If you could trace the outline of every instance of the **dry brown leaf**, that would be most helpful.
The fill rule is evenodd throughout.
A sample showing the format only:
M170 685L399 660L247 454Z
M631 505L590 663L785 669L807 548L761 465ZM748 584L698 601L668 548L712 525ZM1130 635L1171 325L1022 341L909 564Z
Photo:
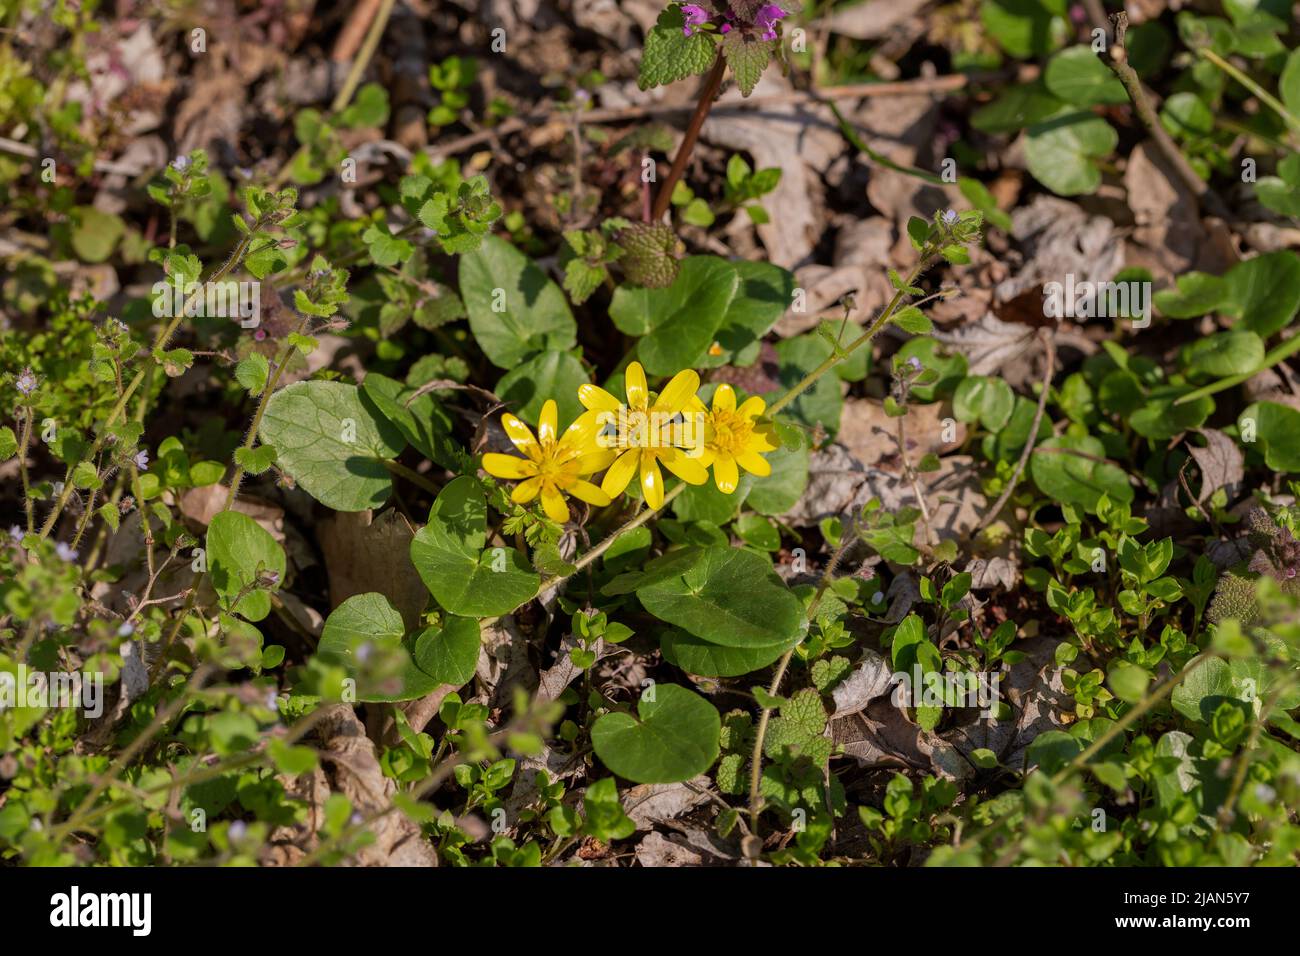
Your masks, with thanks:
M832 696L835 706L832 719L860 712L872 701L889 693L893 678L891 669L883 656L873 650L867 649L851 674L832 689Z
M415 627L428 600L428 591L409 558L410 545L415 532L405 517L393 510L384 511L376 518L372 509L360 512L336 512L318 522L318 538L328 574L330 605L333 609L349 597L370 592L382 592L400 613L408 629Z
M705 792L711 785L707 776L701 775L688 782L668 784L645 784L634 786L622 794L624 810L640 831L650 829L654 826L676 818L695 807L707 802L709 798Z
M1229 504L1233 502L1239 493L1244 476L1244 456L1237 442L1218 429L1204 428L1197 431L1208 441L1204 448L1187 443L1187 450L1201 470L1202 480L1198 501L1203 503L1216 491L1221 488L1225 490Z

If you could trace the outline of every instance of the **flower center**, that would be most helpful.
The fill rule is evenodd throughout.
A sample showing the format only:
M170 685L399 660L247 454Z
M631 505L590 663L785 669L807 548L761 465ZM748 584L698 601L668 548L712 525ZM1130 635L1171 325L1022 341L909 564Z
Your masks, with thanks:
M742 453L749 443L753 433L753 421L742 416L733 411L722 410L713 412L711 416L711 432L708 438L708 447L715 452L724 453L734 457Z

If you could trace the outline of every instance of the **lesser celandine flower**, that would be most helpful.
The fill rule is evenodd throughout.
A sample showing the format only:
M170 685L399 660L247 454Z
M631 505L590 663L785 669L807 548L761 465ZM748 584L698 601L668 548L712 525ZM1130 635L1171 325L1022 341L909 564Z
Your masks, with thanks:
M663 478L659 463L687 483L698 485L707 482L707 470L698 459L698 450L688 452L682 445L687 444L693 430L681 415L694 398L699 385L699 375L692 370L683 370L674 376L652 404L644 370L640 363L632 361L625 373L626 404L599 386L587 383L579 388L578 396L584 407L599 415L603 430L599 439L604 446L620 452L602 480L601 489L610 497L620 494L638 472L644 498L651 508L661 508L664 498Z
M596 439L601 427L594 412L583 414L560 436L557 425L557 406L554 400L547 400L540 411L537 436L521 420L508 413L502 415L502 423L508 437L526 458L489 452L483 456L482 468L495 477L520 481L510 497L517 503L524 504L540 496L543 509L551 520L562 524L569 519L569 509L564 499L566 493L599 507L611 504L611 496L583 477L604 469L615 459L615 451L597 446Z
M749 398L737 408L735 390L729 385L721 383L713 395L712 406L705 418L704 449L700 461L704 466L712 465L716 487L725 494L733 493L738 485L740 468L759 477L767 477L771 472L771 467L761 453L777 450L768 428L755 420L765 412L766 405L762 398L755 396ZM703 411L703 403L695 399L697 408Z

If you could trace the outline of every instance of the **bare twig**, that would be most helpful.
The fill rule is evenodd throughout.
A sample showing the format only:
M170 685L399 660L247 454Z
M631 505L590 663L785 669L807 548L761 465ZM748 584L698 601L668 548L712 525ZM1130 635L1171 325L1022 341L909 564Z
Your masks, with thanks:
M1225 203L1195 171L1161 123L1151 103L1150 97L1133 67L1128 64L1125 43L1128 20L1127 13L1121 12L1109 17L1114 26L1114 41L1109 50L1109 56L1105 61L1125 88L1142 123L1189 190L1195 195L1204 212L1224 220L1230 219L1231 215Z

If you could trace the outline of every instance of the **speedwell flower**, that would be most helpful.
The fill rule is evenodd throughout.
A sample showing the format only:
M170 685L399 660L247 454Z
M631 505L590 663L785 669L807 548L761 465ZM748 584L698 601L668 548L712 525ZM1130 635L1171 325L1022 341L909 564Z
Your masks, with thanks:
M568 520L570 512L563 495L568 494L594 505L605 506L611 503L611 496L583 477L606 468L615 458L615 451L600 448L595 442L600 426L594 413L583 414L559 436L557 424L557 406L554 400L547 400L541 408L537 436L514 415L507 413L502 416L503 427L512 442L526 458L489 452L483 456L482 468L495 477L520 481L511 496L516 503L525 504L540 496L543 509L551 520L561 524Z
M771 472L771 466L761 453L777 450L768 428L755 422L767 406L762 398L753 395L737 408L735 392L729 384L720 384L713 395L712 406L705 419L704 449L699 461L706 466L712 465L716 487L728 495L736 490L739 480L739 467L759 477L767 477ZM695 399L697 410L703 410L703 403Z
M662 506L664 498L663 478L659 463L687 483L698 485L707 482L707 469L681 445L688 444L692 430L681 414L694 399L699 383L698 373L685 369L674 376L652 404L644 370L640 363L632 361L625 373L626 405L606 390L592 384L583 384L578 391L579 401L592 413L598 415L603 431L599 440L607 447L620 452L602 480L601 489L609 496L621 494L639 470L641 489L648 506L656 509ZM611 435L609 425L615 426Z

